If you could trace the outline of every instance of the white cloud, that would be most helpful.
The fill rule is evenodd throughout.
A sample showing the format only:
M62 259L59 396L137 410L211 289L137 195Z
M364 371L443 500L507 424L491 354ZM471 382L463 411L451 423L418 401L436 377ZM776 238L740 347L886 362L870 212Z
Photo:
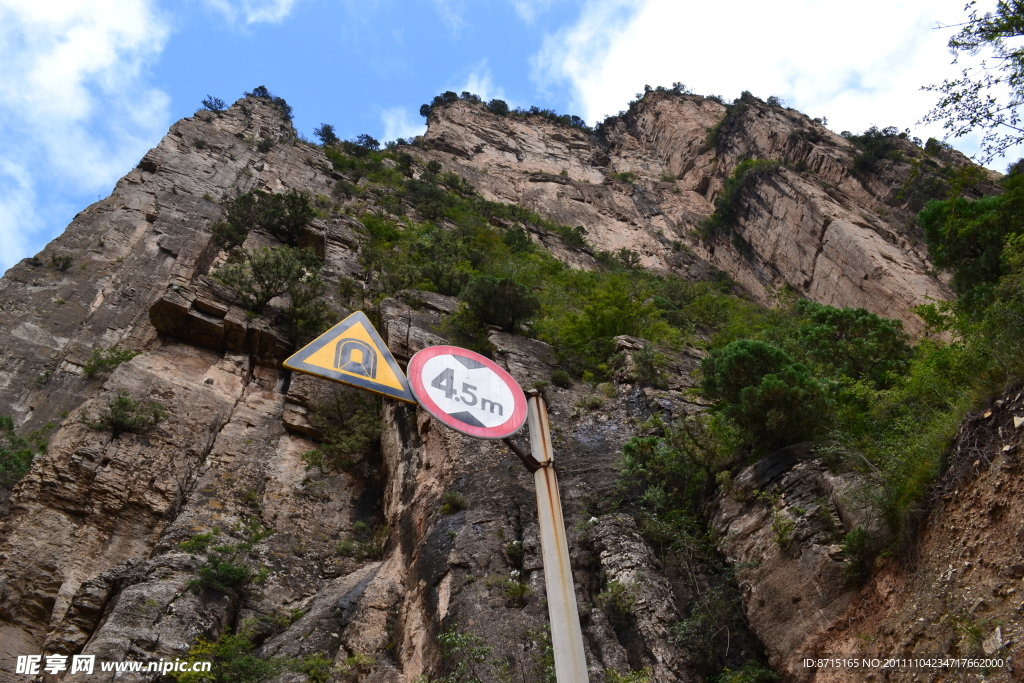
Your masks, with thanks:
M511 3L522 20L528 23L532 23L537 16L545 11L552 5L555 0L511 0Z
M465 25L465 5L464 0L432 0L435 8L441 20L452 33L458 33Z
M275 23L279 22L289 15L296 0L205 0L207 4L224 15L229 22L234 23L242 19L247 24L264 22L269 23Z
M941 126L915 124L937 101L935 94L919 91L922 85L935 83L958 73L945 46L952 29L934 30L937 23L951 24L963 20L963 0L862 0L854 6L822 0L739 1L726 4L689 0L587 0L576 23L546 37L541 50L533 57L533 77L542 88L570 87L574 106L591 123L625 108L628 101L647 84L668 86L679 80L698 93L719 94L731 100L746 89L763 98L775 94L811 116L827 116L831 129L859 131L872 125L911 128L916 135L942 137ZM971 153L976 140L952 141Z
M76 210L57 202L56 197L108 192L113 183L145 153L166 131L168 96L146 85L141 74L146 63L160 52L169 32L149 0L55 0L46 4L27 0L0 0L0 63L5 67L0 85L0 187L0 270L5 269L63 228Z
M16 261L30 253L29 234L39 228L39 221L33 210L35 196L30 178L26 169L10 161L0 158L0 186L5 194L0 201L0 274Z
M394 107L381 112L381 120L384 127L383 141L391 141L400 138L416 137L423 134L426 130L426 125L418 115L412 115L409 110L403 107Z
M499 86L495 86L493 82L493 76L487 64L487 60L483 60L474 67L468 76L464 85L459 89L459 93L466 91L477 95L485 101L492 99L506 99L504 89Z

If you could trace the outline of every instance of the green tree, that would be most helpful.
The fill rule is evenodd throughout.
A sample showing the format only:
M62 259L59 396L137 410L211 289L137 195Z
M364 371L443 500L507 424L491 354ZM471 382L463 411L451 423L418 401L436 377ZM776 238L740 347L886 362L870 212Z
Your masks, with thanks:
M976 56L984 52L992 54L982 62L979 69L964 68L959 78L944 80L942 84L924 86L924 90L940 93L940 99L934 108L925 115L921 122L942 122L950 137L960 137L981 128L984 132L980 146L981 162L989 162L1024 140L1024 126L1021 121L1019 110L1024 101L1024 45L1017 39L1024 34L1024 0L1000 0L993 11L981 15L975 7L977 1L973 0L966 5L969 14L960 31L950 38L948 45L956 64L962 55Z
M0 416L0 487L10 489L26 474L36 453L45 452L47 440L45 434L55 425L49 424L25 437L18 436L15 431L14 420L9 416Z
M245 251L240 261L230 262L216 269L211 276L232 290L243 306L255 315L261 313L273 298L285 294L307 279L316 276L323 264L311 249L274 248L264 247L258 250Z
M486 680L502 680L507 678L508 662L494 654L494 648L486 644L484 640L476 635L458 630L457 623L436 637L441 649L446 676L431 683L482 683Z
M202 100L202 108L208 110L216 112L222 111L226 108L226 104L222 99L208 94L207 97Z
M120 391L108 403L107 410L100 413L98 417L92 419L83 413L81 419L82 423L93 430L109 430L115 439L124 432L141 433L147 431L165 418L167 413L164 407L159 403L138 401L134 400L124 391Z
M298 346L307 343L328 329L337 319L336 314L325 298L328 288L327 284L318 274L307 272L305 276L288 288L289 304L282 314L290 337Z
M130 360L141 353L141 352L121 349L117 345L107 348L102 347L95 349L83 367L84 374L91 378L98 374L107 373L111 372L122 363Z
M797 363L785 352L766 342L740 339L712 352L702 362L702 392L705 397L717 401L717 408L738 427L747 444L756 452L769 451L818 436L828 423L832 405L824 388L803 364Z
M242 244L251 230L264 230L284 243L294 246L302 229L317 215L306 193L293 190L275 195L255 189L225 203L225 219L212 227L214 244L230 250Z
M998 370L998 377L1004 382L1017 382L1024 373L1024 233L1009 237L1002 255L1002 267L1004 274L995 288L994 302L987 310L979 327L988 343L988 354Z
M426 231L414 249L414 258L417 263L420 276L428 281L438 293L450 296L458 295L466 286L474 274L470 260L471 256L468 242L455 231L432 227Z
M487 103L486 107L490 112L500 116L507 116L510 111L508 104L504 100L496 99L492 99Z
M919 215L919 221L924 231L931 258L937 267L951 271L953 275L951 285L967 310L977 313L991 300L994 287L1004 271L1002 259L1003 248L1009 236L1024 233L1024 173L1014 172L1002 180L1004 194L973 200L960 196L943 201L930 201Z
M256 655L255 634L251 629L240 628L237 634L232 634L230 630L226 631L214 642L201 636L190 649L186 657L186 662L212 662L211 670L207 672L176 672L169 675L181 683L261 683L272 679L283 670L285 662L280 658L261 658Z
M319 138L322 144L326 146L339 144L340 140L336 134L333 125L324 123L314 129L314 135Z
M381 399L374 394L346 387L338 387L329 397L317 405L310 422L322 432L318 450L307 452L303 457L308 469L316 468L322 471L347 470L365 460L376 449L382 429L381 410Z
M903 332L901 321L884 319L861 308L848 308L838 309L806 300L797 302L797 313L807 316L809 320L797 330L799 344L811 361L831 374L872 381L879 390L891 385L897 376L907 372L912 354L909 335Z
M497 278L490 276L479 276L470 281L460 294L460 298L465 301L472 312L481 322L498 326L508 332L515 332L519 324L526 320L539 311L540 307L539 299L525 286L511 278Z
M742 198L747 188L751 186L759 179L776 171L780 165L780 161L763 159L747 159L737 164L714 203L715 211L701 223L700 230L703 239L707 239L719 232L731 230L738 221Z

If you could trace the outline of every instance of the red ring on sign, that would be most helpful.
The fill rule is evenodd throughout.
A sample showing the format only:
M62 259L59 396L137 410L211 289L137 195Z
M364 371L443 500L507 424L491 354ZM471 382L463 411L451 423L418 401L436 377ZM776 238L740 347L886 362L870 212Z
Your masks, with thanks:
M519 431L525 422L527 415L527 404L524 392L513 377L493 361L475 352L463 348L451 346L432 346L417 352L408 363L408 375L412 391L419 403L431 416L457 431L479 438L488 439L502 439ZM443 355L456 355L473 359L493 371L510 390L514 399L514 409L508 420L494 427L478 427L453 418L442 410L428 395L422 377L423 366L431 359Z

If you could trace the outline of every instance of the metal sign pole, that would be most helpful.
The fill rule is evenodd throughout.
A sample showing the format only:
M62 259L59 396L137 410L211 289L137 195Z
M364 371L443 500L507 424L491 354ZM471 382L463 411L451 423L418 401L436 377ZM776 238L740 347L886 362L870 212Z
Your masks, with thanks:
M533 457L540 465L534 472L538 506L538 519L556 675L558 683L589 683L589 681L563 517L555 472L546 405L543 396L536 392L529 392L527 418Z

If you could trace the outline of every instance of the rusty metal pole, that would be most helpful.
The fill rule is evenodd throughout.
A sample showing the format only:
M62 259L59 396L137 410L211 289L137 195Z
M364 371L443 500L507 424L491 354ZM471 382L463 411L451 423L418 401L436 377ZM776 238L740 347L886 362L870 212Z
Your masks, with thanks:
M582 636L556 475L553 465L553 454L546 406L543 396L534 391L528 394L528 421L532 454L540 466L534 472L538 506L538 519L556 675L558 683L589 683Z

